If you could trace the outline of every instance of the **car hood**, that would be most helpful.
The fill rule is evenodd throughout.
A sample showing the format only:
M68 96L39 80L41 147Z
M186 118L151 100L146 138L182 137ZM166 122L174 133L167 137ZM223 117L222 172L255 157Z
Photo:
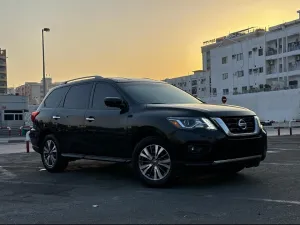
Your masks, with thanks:
M204 104L147 104L147 108L150 108L175 110L186 111L184 110L190 111L201 112L207 115L208 116L214 117L235 116L255 116L256 114L252 111L246 108L240 107L241 106L228 105L224 105Z

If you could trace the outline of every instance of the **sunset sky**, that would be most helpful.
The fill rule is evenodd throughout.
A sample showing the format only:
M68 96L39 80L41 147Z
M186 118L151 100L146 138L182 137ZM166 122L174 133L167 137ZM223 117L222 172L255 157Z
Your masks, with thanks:
M157 79L164 79L188 74L195 70L202 68L201 55L201 46L204 41L228 34L228 33L253 26L266 27L296 19L298 15L296 11L300 9L299 0L187 0L0 0L0 19L1 35L0 48L7 49L8 59L8 85L17 87L27 81L41 81L42 74L41 28L49 27L51 32L45 34L46 52L46 73L51 75L54 81L60 81L77 77L96 74L106 76L147 77Z

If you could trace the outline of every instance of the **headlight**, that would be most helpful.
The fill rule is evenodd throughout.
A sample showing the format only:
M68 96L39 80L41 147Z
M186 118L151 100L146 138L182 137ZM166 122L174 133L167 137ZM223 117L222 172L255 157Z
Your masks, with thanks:
M172 124L178 128L183 129L189 129L202 128L210 130L217 130L216 126L208 119L206 118L193 118L189 117L185 118L181 117L169 117L171 118L167 118Z

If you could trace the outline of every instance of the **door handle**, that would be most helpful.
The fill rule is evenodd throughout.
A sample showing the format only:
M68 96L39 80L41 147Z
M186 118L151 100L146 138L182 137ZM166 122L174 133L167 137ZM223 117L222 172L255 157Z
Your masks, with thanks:
M58 116L53 116L53 119L60 119L60 117Z
M96 120L92 117L87 117L86 120L90 122Z

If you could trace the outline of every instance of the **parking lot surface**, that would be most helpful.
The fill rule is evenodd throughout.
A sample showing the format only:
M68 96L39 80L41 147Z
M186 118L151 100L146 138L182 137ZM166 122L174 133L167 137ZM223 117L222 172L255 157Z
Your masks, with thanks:
M172 224L185 223L261 223L272 224L277 223L288 224L300 223L300 136L283 136L281 137L269 137L269 148L266 161L256 168L246 169L237 175L230 177L221 177L214 174L200 173L179 179L173 187L161 189L153 189L143 186L136 180L129 166L91 161L79 161L71 163L66 172L58 174L51 174L43 169L39 155L33 152L25 153L25 144L0 144L0 223L100 223L138 223L142 224L157 223L168 223Z

